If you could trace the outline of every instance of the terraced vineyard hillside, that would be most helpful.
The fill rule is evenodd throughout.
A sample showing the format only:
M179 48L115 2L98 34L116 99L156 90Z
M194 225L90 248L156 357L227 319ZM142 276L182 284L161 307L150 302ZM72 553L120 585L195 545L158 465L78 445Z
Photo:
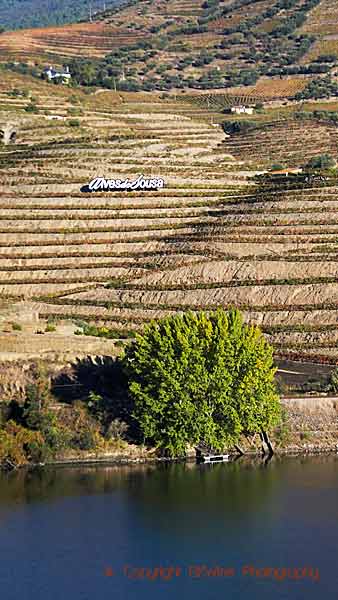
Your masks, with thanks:
M300 124L289 109L262 113L260 129L253 135L227 138L220 124L225 115L190 103L161 99L153 94L120 94L105 92L90 95L61 88L51 95L51 86L8 74L0 83L1 122L9 120L17 126L17 144L2 147L0 154L0 296L5 304L1 311L0 336L3 353L47 353L75 348L79 353L114 351L114 341L74 335L74 330L107 335L123 338L142 328L147 320L187 308L242 306L248 321L259 323L281 353L338 358L338 201L335 181L289 188L285 185L262 189L248 177L265 170L276 159L297 168L308 158L326 149L337 157L337 133L327 124L314 129L311 119ZM160 191L83 193L79 190L94 177L133 178L139 175L164 177L166 186ZM22 89L29 86L36 98L38 114L26 113L27 97L8 95L12 88Z
M169 0L130 0L124 8L109 10L95 17L95 22L10 32L0 34L0 61L48 63L52 61L69 63L74 80L84 85L98 85L113 89L136 91L169 90L178 88L219 89L242 86L255 88L257 81L259 88L255 94L270 97L291 97L303 89L311 78L334 70L337 57L327 57L326 47L321 51L323 30L316 26L317 14L321 15L321 5L329 12L328 0L244 0Z
M315 8L311 12L307 21L304 25L302 29L305 33L311 34L317 37L316 43L312 46L306 58L311 60L321 55L334 54L338 54L338 6L336 0L322 0L319 5Z
M276 163L291 168L305 165L311 158L328 152L334 156L338 156L338 133L336 125L318 122L314 120L306 123L288 117L264 122L260 126L240 135L232 136L226 140L225 147L228 152L237 159L243 161L247 169L253 168L260 169L271 167Z

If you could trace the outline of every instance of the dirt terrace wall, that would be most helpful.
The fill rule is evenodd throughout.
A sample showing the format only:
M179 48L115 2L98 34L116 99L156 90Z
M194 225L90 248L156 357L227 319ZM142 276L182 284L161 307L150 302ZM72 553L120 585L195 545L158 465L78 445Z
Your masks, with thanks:
M285 439L283 444L288 451L301 451L305 452L322 451L332 451L336 452L338 449L338 397L307 397L305 398L282 398L282 405L287 413L281 429Z
M17 360L21 358L26 360L38 358L46 358L55 359L62 361L72 360L78 357L84 357L88 355L115 355L118 349L113 340L106 339L89 336L76 336L72 337L64 335L50 333L40 334L0 333L0 349L5 349L5 351L0 351L0 360L5 361Z

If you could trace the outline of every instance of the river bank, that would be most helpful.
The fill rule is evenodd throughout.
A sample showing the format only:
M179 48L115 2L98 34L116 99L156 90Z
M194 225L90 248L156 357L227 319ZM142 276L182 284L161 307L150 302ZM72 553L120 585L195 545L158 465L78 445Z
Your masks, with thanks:
M338 399L334 397L300 397L296 398L282 398L282 421L280 426L270 435L274 450L277 456L299 455L334 454L338 453ZM182 461L182 459L170 459L158 456L155 449L121 440L116 443L112 443L89 451L81 450L68 450L43 463L29 463L29 466L85 465L96 464L100 465L116 464L120 465L145 464L157 464ZM242 437L239 446L243 451L245 457L262 457L262 447L259 434L250 438ZM189 448L184 460L195 461L195 448ZM238 457L238 453L233 452L231 456ZM231 455L231 449L227 450Z

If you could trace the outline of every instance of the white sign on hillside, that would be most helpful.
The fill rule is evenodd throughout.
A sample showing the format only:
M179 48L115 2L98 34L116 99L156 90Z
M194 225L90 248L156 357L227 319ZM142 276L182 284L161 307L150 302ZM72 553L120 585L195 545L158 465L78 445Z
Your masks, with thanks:
M165 184L164 179L156 177L147 179L141 174L137 179L133 180L125 179L126 180L116 179L106 179L102 177L96 177L82 190L93 192L101 191L124 190L158 190L163 188Z

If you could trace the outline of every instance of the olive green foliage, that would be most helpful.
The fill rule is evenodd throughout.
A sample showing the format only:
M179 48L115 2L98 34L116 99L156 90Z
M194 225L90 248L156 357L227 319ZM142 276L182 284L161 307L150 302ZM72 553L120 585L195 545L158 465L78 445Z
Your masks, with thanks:
M317 79L311 80L309 82L305 88L302 91L295 94L294 99L298 101L303 100L313 99L328 98L338 95L338 85L336 81L332 79L330 73L325 77L321 77Z
M237 443L241 434L250 434L270 429L279 422L280 409L274 381L273 350L257 327L244 325L241 313L233 308L228 313L219 308L215 313L191 312L166 318L149 324L142 335L137 335L136 340L127 347L123 362L129 382L129 389L134 401L134 416L138 421L145 440L156 445L161 451L170 456L184 455L187 445L197 445L202 443L218 451Z
M311 169L317 170L328 169L334 167L336 163L333 157L329 154L323 154L311 158L309 162L307 163L306 168Z
M51 25L60 25L64 23L76 22L80 19L88 19L89 15L89 8L91 7L92 13L103 10L103 2L100 0L44 0L0 0L0 31L5 28L10 29L15 29L31 27L45 27ZM107 6L112 6L121 4L120 0L112 0L107 2Z
M80 127L80 121L77 119L72 119L68 121L67 120L67 125L70 127Z
M40 462L43 456L44 450L44 440L40 432L30 431L11 420L6 423L4 428L0 429L0 466L7 468L11 468L24 465L31 461L36 462Z
M259 123L254 120L246 120L239 120L231 121L229 120L222 123L222 127L225 132L230 135L245 133L249 132L259 127Z
M63 455L65 451L84 451L93 450L103 443L103 438L100 434L99 414L96 415L97 419L93 418L84 404L77 402L71 408L66 406L60 406L57 411L53 410L53 399L50 389L50 377L44 365L38 363L34 365L31 382L26 387L26 395L24 407L13 401L8 411L3 413L0 425L0 468L15 468L31 462L36 463L44 462Z
M278 171L283 170L285 169L285 165L284 165L280 163L276 163L271 166L271 171Z
M44 441L44 459L50 458L58 452L66 448L69 436L65 430L61 427L56 415L49 407L51 401L50 382L46 369L41 364L37 364L35 370L35 381L27 386L26 393L26 399L23 414L23 424L30 430L40 432Z
M101 337L109 339L118 339L127 337L131 338L135 337L135 331L128 329L115 328L99 327L93 324L90 324L83 321L76 321L79 328L75 332L76 335L81 335Z
M38 113L39 111L38 107L37 106L34 102L29 103L24 109L26 112L31 113Z

